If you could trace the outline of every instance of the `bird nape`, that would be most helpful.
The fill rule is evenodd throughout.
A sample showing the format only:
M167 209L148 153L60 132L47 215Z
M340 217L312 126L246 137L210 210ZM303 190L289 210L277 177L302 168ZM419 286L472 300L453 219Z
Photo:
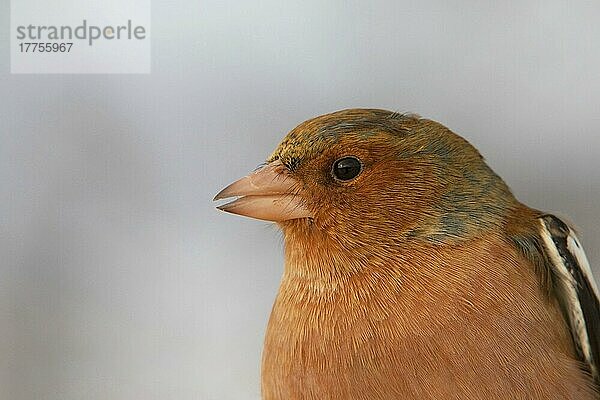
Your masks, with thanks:
M416 116L374 109L351 109L328 114L303 122L286 136L263 167L223 189L214 199L237 198L217 208L227 212L276 222L284 233L285 261L283 276L267 328L262 361L262 399L544 399L598 399L600 322L599 293L576 232L560 219L521 204L471 144L439 123Z

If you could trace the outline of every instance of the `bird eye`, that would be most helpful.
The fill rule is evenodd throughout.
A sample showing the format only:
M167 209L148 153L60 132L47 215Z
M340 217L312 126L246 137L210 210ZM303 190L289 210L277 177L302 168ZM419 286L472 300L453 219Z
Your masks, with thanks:
M332 170L334 177L342 181L347 181L352 179L359 175L362 169L362 164L357 158L353 157L344 157L334 162Z

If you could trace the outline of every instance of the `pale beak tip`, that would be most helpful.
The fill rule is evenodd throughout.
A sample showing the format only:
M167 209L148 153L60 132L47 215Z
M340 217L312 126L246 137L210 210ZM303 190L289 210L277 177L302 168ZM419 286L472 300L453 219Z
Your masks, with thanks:
M231 206L233 202L232 202L217 206L216 207L217 210L230 214L238 214L234 210L235 207L231 207Z
M222 191L218 193L214 196L214 197L212 201L216 201L222 199L221 194L222 196ZM219 208L218 206L217 208Z
M231 185L229 186L228 186L219 192L214 196L213 201L215 201L231 197L228 192Z

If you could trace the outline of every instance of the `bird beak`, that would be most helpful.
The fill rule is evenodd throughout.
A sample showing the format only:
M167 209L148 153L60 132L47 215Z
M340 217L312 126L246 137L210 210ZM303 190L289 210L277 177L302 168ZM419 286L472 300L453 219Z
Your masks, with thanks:
M239 197L233 201L217 207L220 210L231 213L268 221L279 222L295 219L312 217L311 213L306 207L301 196L301 185L289 173L285 166L278 160L266 165L247 176L236 181L225 188L215 196L214 201L234 197Z

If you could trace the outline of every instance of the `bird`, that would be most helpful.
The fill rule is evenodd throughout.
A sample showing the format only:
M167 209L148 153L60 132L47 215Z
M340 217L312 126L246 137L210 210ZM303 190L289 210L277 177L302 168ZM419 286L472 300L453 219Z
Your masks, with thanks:
M528 207L519 202L474 146L442 124L413 114L376 109L347 109L308 119L289 132L261 167L223 189L213 200L230 199L216 208L225 212L276 223L283 235L284 265L280 284L266 329L261 366L261 395L264 400L303 399L600 399L600 295L575 227L555 215Z

